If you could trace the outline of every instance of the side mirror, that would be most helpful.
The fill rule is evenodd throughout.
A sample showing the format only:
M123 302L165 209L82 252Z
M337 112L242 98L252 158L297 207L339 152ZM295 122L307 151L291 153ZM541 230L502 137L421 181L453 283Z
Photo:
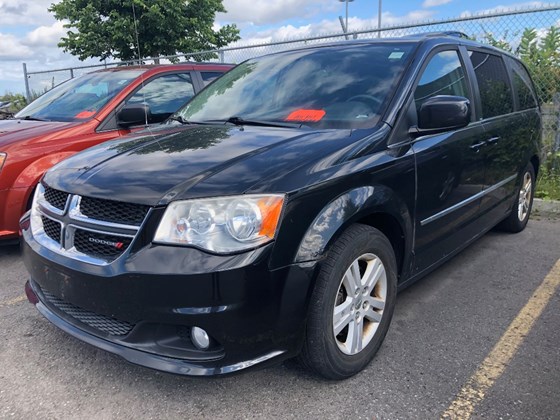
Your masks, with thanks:
M435 134L464 127L469 124L471 117L471 109L470 102L467 98L460 96L438 95L427 100L421 105L418 114L418 126L411 127L409 134L414 137L431 134Z
M131 126L138 125L145 125L147 121L151 121L151 114L149 106L145 104L126 104L117 114L117 122L118 126L127 128Z

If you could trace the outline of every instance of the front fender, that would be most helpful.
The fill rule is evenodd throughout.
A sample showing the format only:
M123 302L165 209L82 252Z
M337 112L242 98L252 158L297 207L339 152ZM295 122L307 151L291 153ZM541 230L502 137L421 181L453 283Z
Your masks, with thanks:
M11 237L17 235L20 216L27 210L28 204L33 192L34 188L46 170L53 166L64 159L76 153L77 152L62 152L45 156L33 162L22 170L13 183L5 192L5 202L0 202L0 231L5 235Z
M331 243L335 241L350 224L358 222L373 215L386 215L392 217L399 225L403 233L405 241L405 256L409 255L412 248L412 221L409 209L404 201L393 191L389 188L384 186L363 186L346 192L331 201L317 216L305 234L300 244L296 257L296 262L312 261L322 258Z
M74 151L71 151L69 152L61 152L48 155L34 161L21 172L13 184L13 188L23 188L34 187L45 172L56 164L78 152Z

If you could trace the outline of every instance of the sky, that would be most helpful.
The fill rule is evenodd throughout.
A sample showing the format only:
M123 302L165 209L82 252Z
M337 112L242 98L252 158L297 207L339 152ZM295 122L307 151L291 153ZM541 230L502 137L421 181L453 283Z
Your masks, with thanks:
M47 9L54 0L0 0L0 96L6 92L24 93L24 85L22 64L26 63L30 72L90 64L99 64L98 60L81 61L57 47L57 43L65 33L62 22L57 22ZM241 29L242 44L266 42L340 32L341 28L338 17L345 14L345 3L337 0L223 0L224 5L228 12L216 16L216 26L234 23ZM551 3L537 2L519 2L504 0L412 0L408 1L382 0L382 26L462 16L491 10L515 7L535 7ZM349 31L377 27L378 0L355 0L349 3Z

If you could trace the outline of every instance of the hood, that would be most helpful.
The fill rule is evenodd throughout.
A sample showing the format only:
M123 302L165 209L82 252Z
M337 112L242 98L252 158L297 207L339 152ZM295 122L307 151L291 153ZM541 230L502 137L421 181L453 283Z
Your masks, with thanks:
M195 126L173 131L158 130L152 133L145 132L116 141L107 142L78 154L56 165L45 175L45 182L51 187L72 193L101 198L151 205L165 204L173 199L182 198L193 186L234 165L258 155L284 144L293 142L306 143L307 139L313 139L312 143L317 144L317 139L326 136L332 138L348 137L349 130L338 130L329 133L285 128L217 126ZM221 194L238 194L243 192L234 178L222 189ZM267 168L262 166L253 170L250 175L256 183ZM292 153L292 159L301 159L297 153ZM272 166L276 163L272 160L265 166Z
M16 119L12 119L10 120L0 120L0 151L12 143L33 138L39 136L43 136L78 124L73 122L36 121Z

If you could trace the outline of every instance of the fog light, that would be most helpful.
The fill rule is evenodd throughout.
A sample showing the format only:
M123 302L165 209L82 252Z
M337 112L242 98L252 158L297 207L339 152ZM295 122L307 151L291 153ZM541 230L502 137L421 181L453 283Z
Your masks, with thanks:
M202 350L205 350L209 348L210 344L210 339L206 331L198 327L193 327L191 332L192 340L196 347Z

